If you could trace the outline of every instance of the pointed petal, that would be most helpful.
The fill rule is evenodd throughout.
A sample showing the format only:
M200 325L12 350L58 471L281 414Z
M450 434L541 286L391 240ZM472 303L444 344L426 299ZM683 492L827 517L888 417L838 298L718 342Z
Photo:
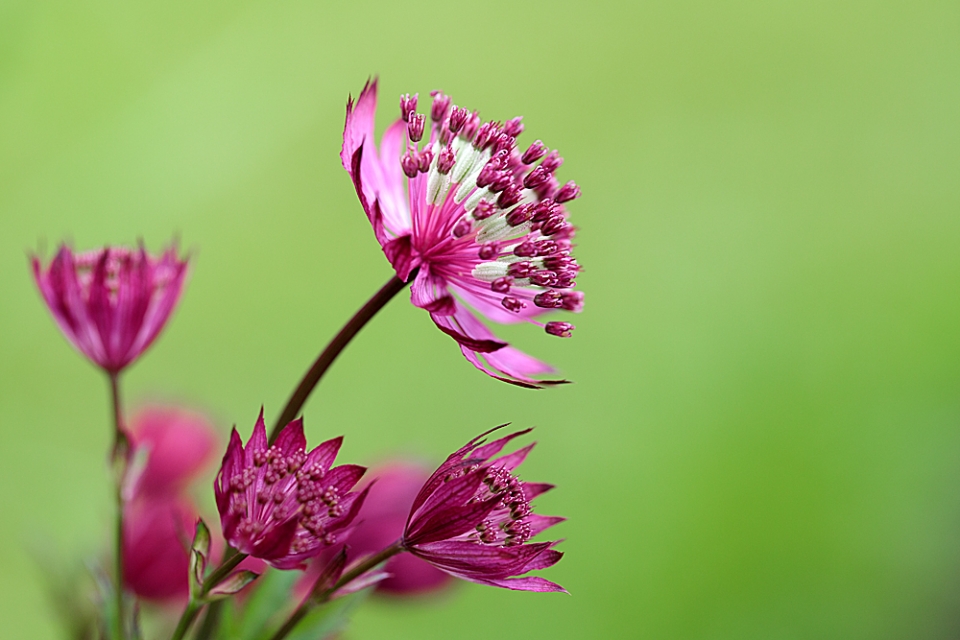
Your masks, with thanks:
M280 432L274 444L285 456L290 455L295 452L304 452L306 445L306 440L303 429L303 421L302 417L289 422Z

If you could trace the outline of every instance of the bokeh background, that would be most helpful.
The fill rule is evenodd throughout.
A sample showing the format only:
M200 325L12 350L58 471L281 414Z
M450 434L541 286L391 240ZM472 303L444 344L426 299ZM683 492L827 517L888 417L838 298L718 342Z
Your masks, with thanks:
M568 556L548 574L573 595L525 594L467 585L436 601L366 603L345 638L376 638L956 638L960 632L960 8L957 2L619 2L481 3L152 0L148 2L4 0L0 8L0 610L4 637L57 638L31 548L52 558L94 550L112 513L104 457L110 435L105 381L60 336L32 285L26 255L68 238L79 248L143 240L157 250L175 234L195 253L193 276L178 313L161 340L125 377L129 404L156 398L187 402L248 433L262 403L273 417L318 349L390 274L338 160L344 105L372 73L381 75L380 130L396 116L398 94L441 88L490 119L525 115L524 144L540 137L567 158L559 177L579 181L585 196L573 204L587 305L573 340L558 340L526 326L501 332L518 346L556 364L576 385L536 392L509 387L477 373L422 312L399 296L349 347L305 409L309 439L347 435L342 460L375 461L398 451L435 460L476 433L503 421L536 426L540 448L525 466L525 477L559 484L538 510L570 517L559 529Z

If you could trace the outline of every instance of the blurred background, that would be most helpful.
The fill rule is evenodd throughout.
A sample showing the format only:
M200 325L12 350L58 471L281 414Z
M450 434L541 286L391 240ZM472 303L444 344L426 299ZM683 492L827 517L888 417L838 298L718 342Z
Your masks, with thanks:
M495 423L535 424L539 448L524 466L524 477L560 485L537 503L542 514L563 514L564 560L546 575L568 587L572 596L517 593L465 584L436 600L367 602L345 639L390 638L957 638L960 629L960 5L955 2L653 2L449 3L262 0L140 2L6 0L0 4L0 497L0 613L6 637L57 638L33 549L51 558L94 551L112 517L105 457L110 435L106 381L60 335L31 282L26 255L69 239L78 250L142 239L155 251L176 235L195 253L192 276L178 312L160 340L124 377L128 405L156 399L184 402L212 413L225 435L234 422L247 435L262 404L273 419L304 370L333 333L391 274L338 160L345 102L374 73L381 77L380 131L398 115L398 94L441 88L488 119L525 115L524 145L539 137L567 159L558 177L578 181L585 196L572 204L587 303L573 340L556 340L529 326L497 330L519 347L556 365L576 384L535 393L490 380L464 361L455 345L401 294L351 344L304 409L309 441L346 434L341 460L372 463L398 452L435 460Z

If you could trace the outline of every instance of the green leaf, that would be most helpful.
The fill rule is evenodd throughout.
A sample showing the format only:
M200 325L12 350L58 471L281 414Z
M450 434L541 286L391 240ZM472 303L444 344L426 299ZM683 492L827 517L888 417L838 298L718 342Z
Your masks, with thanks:
M258 578L260 575L252 571L242 570L233 573L209 591L205 599L210 602L230 596L238 592Z

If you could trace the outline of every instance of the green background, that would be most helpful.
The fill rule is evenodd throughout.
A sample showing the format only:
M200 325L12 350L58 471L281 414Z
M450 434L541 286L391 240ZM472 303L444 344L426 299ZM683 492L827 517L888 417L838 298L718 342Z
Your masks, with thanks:
M465 584L440 600L367 603L346 638L957 638L960 619L960 4L954 2L639 2L467 3L165 0L153 2L4 0L0 6L0 547L0 614L4 637L54 638L39 573L27 547L53 554L89 552L105 531L111 513L105 457L109 428L105 381L60 336L30 281L26 253L68 238L80 249L144 239L155 250L176 234L195 252L193 274L177 315L160 341L125 377L130 403L155 398L189 401L248 434L262 402L273 417L318 349L390 273L338 160L345 103L371 74L381 74L380 129L396 116L398 94L442 88L489 119L525 115L524 144L539 137L567 158L559 177L578 180L585 195L573 204L587 304L573 340L558 340L528 326L497 330L522 348L557 365L576 385L536 392L509 387L475 371L423 313L399 296L351 345L304 410L310 441L345 433L342 461L374 461L399 451L435 459L500 421L537 426L538 447L523 476L560 485L538 502L540 513L563 514L564 561L546 573L573 594L524 594Z

